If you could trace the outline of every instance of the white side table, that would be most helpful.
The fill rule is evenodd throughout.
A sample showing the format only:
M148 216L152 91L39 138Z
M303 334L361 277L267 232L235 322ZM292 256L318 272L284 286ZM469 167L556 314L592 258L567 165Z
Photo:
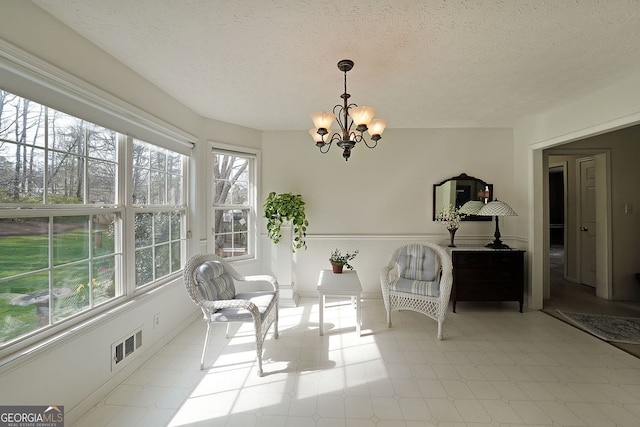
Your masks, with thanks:
M340 274L336 274L330 269L320 270L317 287L319 298L319 335L323 336L323 314L325 302L325 296L350 296L356 307L356 331L359 337L361 334L361 294L363 290L356 271L354 270L347 270Z

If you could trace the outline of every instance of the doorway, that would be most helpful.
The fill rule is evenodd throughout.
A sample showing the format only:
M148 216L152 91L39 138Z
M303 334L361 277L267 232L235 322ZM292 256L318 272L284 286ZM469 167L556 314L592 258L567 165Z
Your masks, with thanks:
M609 224L608 206L610 202L607 190L609 178L608 160L609 154L606 150L555 148L546 151L546 204L545 227L547 231L546 248L547 279L543 304L543 310L555 305L556 301L550 301L559 297L571 299L569 291L578 289L586 298L590 295L595 299L610 299L610 270L608 260L611 255L608 235L610 227L602 225ZM593 236L589 247L595 250L590 254L585 251L584 241L588 231ZM590 283L583 281L589 278L582 272L586 267L595 279ZM590 288L584 284L596 285Z

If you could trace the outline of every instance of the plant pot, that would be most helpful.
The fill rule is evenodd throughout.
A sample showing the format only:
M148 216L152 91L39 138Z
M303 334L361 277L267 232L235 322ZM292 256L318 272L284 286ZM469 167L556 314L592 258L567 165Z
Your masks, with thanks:
M342 264L332 264L333 272L333 273L338 274L342 273L344 265Z

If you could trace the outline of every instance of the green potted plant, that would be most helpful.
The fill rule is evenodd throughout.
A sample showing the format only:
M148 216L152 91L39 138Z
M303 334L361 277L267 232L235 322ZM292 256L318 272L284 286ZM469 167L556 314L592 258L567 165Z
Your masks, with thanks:
M292 246L292 253L297 249L307 248L305 239L306 235L306 230L309 224L305 215L305 203L302 199L301 195L294 195L290 193L277 194L274 192L270 192L263 206L264 210L264 216L267 220L267 229L269 238L276 244L280 241L281 235L281 227L284 223L291 222L293 235Z
M339 249L335 249L331 254L329 260L333 268L333 272L338 274L342 272L344 267L353 270L353 266L350 265L349 261L353 260L360 251L356 250L351 252L348 251L343 255Z

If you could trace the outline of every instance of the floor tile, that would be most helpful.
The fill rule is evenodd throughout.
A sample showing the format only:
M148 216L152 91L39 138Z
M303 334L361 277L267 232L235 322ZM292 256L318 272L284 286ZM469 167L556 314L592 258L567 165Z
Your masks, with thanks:
M640 359L633 356L540 311L516 312L510 304L485 306L467 303L454 314L449 312L444 324L445 341L436 340L436 322L416 312L393 312L393 326L388 329L382 300L367 300L363 307L363 336L355 335L355 311L348 302L333 301L325 313L327 322L325 336L319 336L317 299L303 299L298 307L280 309L280 339L267 338L264 348L264 375L258 378L251 324L236 326L227 340L223 325L213 330L203 372L198 367L205 328L199 318L190 325L79 420L74 427L135 426L193 427L197 426L360 427L437 427L526 426L640 426Z

